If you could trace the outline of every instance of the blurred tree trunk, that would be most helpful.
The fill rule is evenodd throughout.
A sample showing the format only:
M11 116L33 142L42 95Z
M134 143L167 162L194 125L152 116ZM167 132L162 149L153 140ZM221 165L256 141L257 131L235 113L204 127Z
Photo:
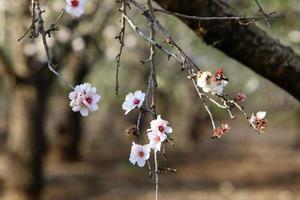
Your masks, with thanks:
M45 138L43 130L44 106L45 98L41 97L41 88L37 88L35 84L22 84L14 86L11 92L11 107L9 115L9 122L7 146L7 153L4 165L4 175L6 190L6 194L5 199L10 200L18 199L31 200L35 200L39 199L40 193L42 186L43 175L42 168L42 161L46 148Z
M255 25L254 24L246 26L241 25L236 21L202 21L180 18L186 24L206 43L218 49L256 72L279 86L299 100L300 100L300 85L299 81L300 73L300 56L295 53L291 48L283 45L277 40L271 38L262 30ZM165 9L169 11L176 12L188 15L201 16L238 16L238 13L224 1L220 0L188 0L188 4L186 0L154 0Z
M0 74L3 79L10 98L8 126L8 133L6 149L3 155L1 156L0 175L4 182L4 200L39 200L43 182L43 157L46 151L46 144L44 132L44 114L48 88L53 79L48 69L46 63L40 61L33 56L24 55L22 43L17 42L17 38L24 33L26 27L24 27L29 15L28 11L30 1L11 1L3 11L8 17L4 19L10 26L3 27L8 34L6 34L5 43L0 46Z
M300 134L297 134L295 137L294 148L299 150L300 148ZM300 108L298 108L296 112L296 123L298 121L299 123L300 119Z
M61 118L64 120L60 120L59 125L58 123L56 134L55 132L54 146L53 148L55 157L59 159L61 161L76 161L80 159L79 146L82 130L82 125L80 117L77 112L76 114L75 112L68 110L62 112L63 116ZM62 100L65 105L65 107L69 106L69 101L63 100Z

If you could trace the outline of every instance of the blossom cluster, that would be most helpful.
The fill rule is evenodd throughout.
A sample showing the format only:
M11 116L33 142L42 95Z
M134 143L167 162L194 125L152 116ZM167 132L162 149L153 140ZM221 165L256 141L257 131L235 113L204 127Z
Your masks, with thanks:
M149 158L151 149L155 151L160 151L162 142L165 142L168 137L169 134L173 131L171 127L169 126L169 122L165 120L162 119L160 115L158 115L157 119L151 121L150 124L150 129L147 130L148 134L149 144L144 145L140 145L136 144L133 141L129 160L133 165L137 163L139 167L144 167L145 163Z
M216 95L221 95L223 92L224 87L227 86L228 82L228 80L224 75L223 69L217 69L214 75L211 72L207 71L201 72L203 71L199 71L197 75L197 86L201 88L205 93L209 93L209 92L213 95L218 94Z
M150 156L151 150L160 151L162 143L165 142L173 131L168 121L162 119L160 114L158 117L150 122L150 127L147 131L147 135L149 140L149 143L145 145L140 145L133 142L132 145L129 161L133 164L137 164L138 166L143 167ZM87 116L91 112L98 110L98 103L102 97L96 93L96 87L92 87L88 82L75 87L73 91L69 94L70 104L74 112L79 112L83 116ZM223 90L228 84L228 80L224 75L223 69L217 69L215 73L208 71L199 71L196 76L197 80L197 86L205 93L210 93L213 95L223 95ZM126 115L135 109L143 109L143 107L146 96L147 95L140 90L127 94L122 105L122 109L124 110ZM67 12L74 17L80 17L84 12L85 5L88 0L66 0L66 12ZM249 121L254 128L259 132L263 132L266 127L266 111L260 111L252 115ZM230 131L230 126L227 124L222 124L221 126L214 129L212 138L221 138L222 136ZM239 92L233 100L235 102L242 102L246 100L246 95ZM129 132L137 136L137 127L135 126L130 128Z
M150 123L150 127L147 131L147 135L149 140L149 144L144 145L140 145L133 142L132 145L129 161L133 164L137 164L139 167L143 167L150 156L150 152L152 148L155 151L160 151L161 147L161 144L167 140L169 134L173 132L172 128L169 126L169 122L161 118L161 115L158 115L156 119L152 120ZM144 103L145 98L146 94L139 90L132 93L128 93L130 94L126 95L125 99L122 105L122 109L125 110L125 115L126 115L131 111L136 108L137 108L141 109Z

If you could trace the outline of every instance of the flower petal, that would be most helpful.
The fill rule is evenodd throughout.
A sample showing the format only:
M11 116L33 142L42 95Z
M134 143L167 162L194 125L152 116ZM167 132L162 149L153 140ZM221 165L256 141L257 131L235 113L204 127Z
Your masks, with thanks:
M88 116L89 110L84 106L83 105L80 109L80 114L83 116Z

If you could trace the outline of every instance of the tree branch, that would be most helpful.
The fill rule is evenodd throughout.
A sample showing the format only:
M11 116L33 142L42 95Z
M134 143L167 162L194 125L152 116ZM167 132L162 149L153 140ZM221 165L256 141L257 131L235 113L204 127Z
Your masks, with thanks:
M300 75L300 56L295 53L291 48L283 45L278 41L270 37L262 30L253 24L246 26L242 26L236 21L223 21L221 24L220 21L202 21L191 19L187 19L181 18L183 22L187 24L194 32L208 44L213 46L271 81L285 90L299 100L300 100L300 83L299 79ZM185 15L203 16L207 17L212 16L238 16L238 13L231 7L222 0L190 0L188 4L185 0L154 0L166 10L173 12L181 13Z

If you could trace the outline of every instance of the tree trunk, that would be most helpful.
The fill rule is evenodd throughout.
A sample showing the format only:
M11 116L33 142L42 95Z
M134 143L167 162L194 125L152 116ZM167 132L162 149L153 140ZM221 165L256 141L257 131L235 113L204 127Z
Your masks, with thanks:
M38 200L40 196L42 185L43 176L42 167L42 161L46 146L43 129L44 115L43 108L44 100L41 96L39 90L35 85L27 84L21 84L14 87L11 92L11 107L9 115L9 121L7 147L7 151L2 162L2 167L3 173L1 173L4 177L6 190L4 200Z
M182 21L186 24L206 43L213 46L256 72L281 87L300 101L300 83L299 79L300 75L300 56L295 53L291 48L283 45L277 40L271 38L262 30L253 24L247 26L241 25L236 21L201 21L182 18ZM169 11L176 12L188 15L201 16L238 16L238 13L224 1L220 0L188 0L188 4L186 0L154 0L165 9Z
M79 113L74 113L71 109L69 105L69 102L67 98L65 98L61 100L64 105L65 110L61 112L62 116L59 117L60 120L56 126L54 136L53 152L55 157L56 158L61 161L76 161L80 159L80 151L79 153L80 141L82 132L82 128L81 117Z
M53 146L54 157L61 161L78 161L80 158L80 151L79 151L82 132L82 126L81 115L78 113L74 113L71 109L69 105L70 102L68 97L64 96L60 100L63 105L63 110L57 118L54 130L54 148ZM93 63L89 63L85 58L78 55L73 55L71 60L69 73L71 74L70 82L74 85L81 84L83 80L89 72ZM103 55L97 55L100 57Z

